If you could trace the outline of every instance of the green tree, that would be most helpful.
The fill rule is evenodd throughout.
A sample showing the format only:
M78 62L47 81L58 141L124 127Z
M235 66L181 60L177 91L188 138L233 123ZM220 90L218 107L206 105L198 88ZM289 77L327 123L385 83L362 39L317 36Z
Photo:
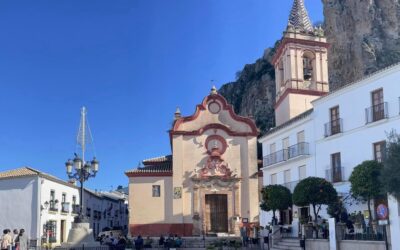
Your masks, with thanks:
M267 211L272 211L273 213L273 219L277 219L276 218L275 212L278 210L285 210L292 206L292 197L291 193L289 189L281 185L269 185L264 187L261 191L262 195L262 201L260 207L262 210Z
M371 200L379 197L383 194L382 189L382 184L380 180L381 172L383 167L382 164L375 161L365 161L355 167L351 175L349 180L351 184L351 192L354 197L359 200L367 202L370 217L372 216L371 209ZM369 222L370 223L372 222L370 218Z
M346 208L345 208L342 200L338 197L336 201L332 203L328 204L327 212L331 217L336 219L337 222L346 222L347 220L347 212Z
M337 193L335 189L331 183L322 178L314 177L309 177L299 182L295 188L293 194L293 203L297 206L307 206L311 205L313 209L315 225L317 222L317 218L323 204L324 205L328 205L335 202L337 199Z
M394 132L389 135L386 147L387 148L385 157L384 166L382 173L382 180L383 186L385 193L388 193L394 196L400 201L400 184L399 186L400 180L400 136Z

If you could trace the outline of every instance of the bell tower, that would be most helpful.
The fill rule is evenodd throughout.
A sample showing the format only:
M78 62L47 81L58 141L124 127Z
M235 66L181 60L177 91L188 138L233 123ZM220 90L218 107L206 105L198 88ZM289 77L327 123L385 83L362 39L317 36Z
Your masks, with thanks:
M327 50L329 46L324 35L324 32L321 27L313 27L304 4L304 0L294 0L287 27L283 34L283 37L278 45L272 62L275 68L276 88L276 100L275 109L276 127L298 115L312 108L311 102L329 92L328 75Z

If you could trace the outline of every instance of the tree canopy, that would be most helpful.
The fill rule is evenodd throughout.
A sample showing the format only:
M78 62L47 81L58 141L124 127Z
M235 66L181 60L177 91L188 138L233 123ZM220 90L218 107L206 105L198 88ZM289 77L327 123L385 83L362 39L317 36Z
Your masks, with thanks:
M262 195L262 202L260 206L261 209L265 211L273 211L273 216L275 219L275 211L278 210L285 210L292 206L292 197L291 193L289 189L281 185L269 185L264 187L261 191Z
M366 201L368 205L369 214L371 215L371 205L370 203L372 199L377 198L383 194L382 189L382 184L380 180L381 172L383 168L382 164L372 160L373 161L365 161L355 167L351 175L349 180L351 184L351 192L353 196L357 199L362 201Z
M392 132L389 136L386 147L386 155L384 164L384 168L382 170L382 181L383 187L385 192L395 196L396 198L400 200L400 184L399 186L400 180L400 136Z
M322 178L314 177L309 177L301 181L297 185L294 190L293 197L293 203L297 206L307 206L312 205L314 212L314 219L316 223L317 217L322 205L328 205L337 201L337 193L335 189L331 183Z

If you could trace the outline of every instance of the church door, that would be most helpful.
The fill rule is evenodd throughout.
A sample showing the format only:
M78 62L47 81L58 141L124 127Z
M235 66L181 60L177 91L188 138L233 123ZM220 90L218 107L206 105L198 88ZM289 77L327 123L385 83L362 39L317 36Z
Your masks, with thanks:
M209 232L217 233L220 232L228 232L228 218L227 199L227 195L221 194L211 194L205 196L206 205L207 230Z

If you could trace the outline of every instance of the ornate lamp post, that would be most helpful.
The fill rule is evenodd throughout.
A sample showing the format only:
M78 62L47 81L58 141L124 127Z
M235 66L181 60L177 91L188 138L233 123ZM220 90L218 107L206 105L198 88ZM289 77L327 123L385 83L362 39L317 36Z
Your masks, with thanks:
M71 180L79 180L80 184L80 199L79 214L75 217L74 222L77 223L83 222L87 222L87 219L84 213L83 208L83 185L85 181L92 177L95 177L98 171L99 167L99 163L95 157L89 162L85 162L85 160L80 158L76 153L73 160L70 159L65 163L68 176Z
M77 145L82 149L80 158L76 152L73 160L69 159L65 164L67 174L70 180L79 181L80 183L80 197L79 210L78 214L75 218L69 233L67 242L62 243L62 247L67 247L84 246L95 247L99 246L99 243L94 241L92 230L88 219L85 215L84 211L83 194L83 190L84 182L90 178L95 177L99 169L99 163L95 157L90 161L85 160L86 145L93 142L90 129L87 122L86 115L86 110L84 106L81 110L81 117L77 140Z

